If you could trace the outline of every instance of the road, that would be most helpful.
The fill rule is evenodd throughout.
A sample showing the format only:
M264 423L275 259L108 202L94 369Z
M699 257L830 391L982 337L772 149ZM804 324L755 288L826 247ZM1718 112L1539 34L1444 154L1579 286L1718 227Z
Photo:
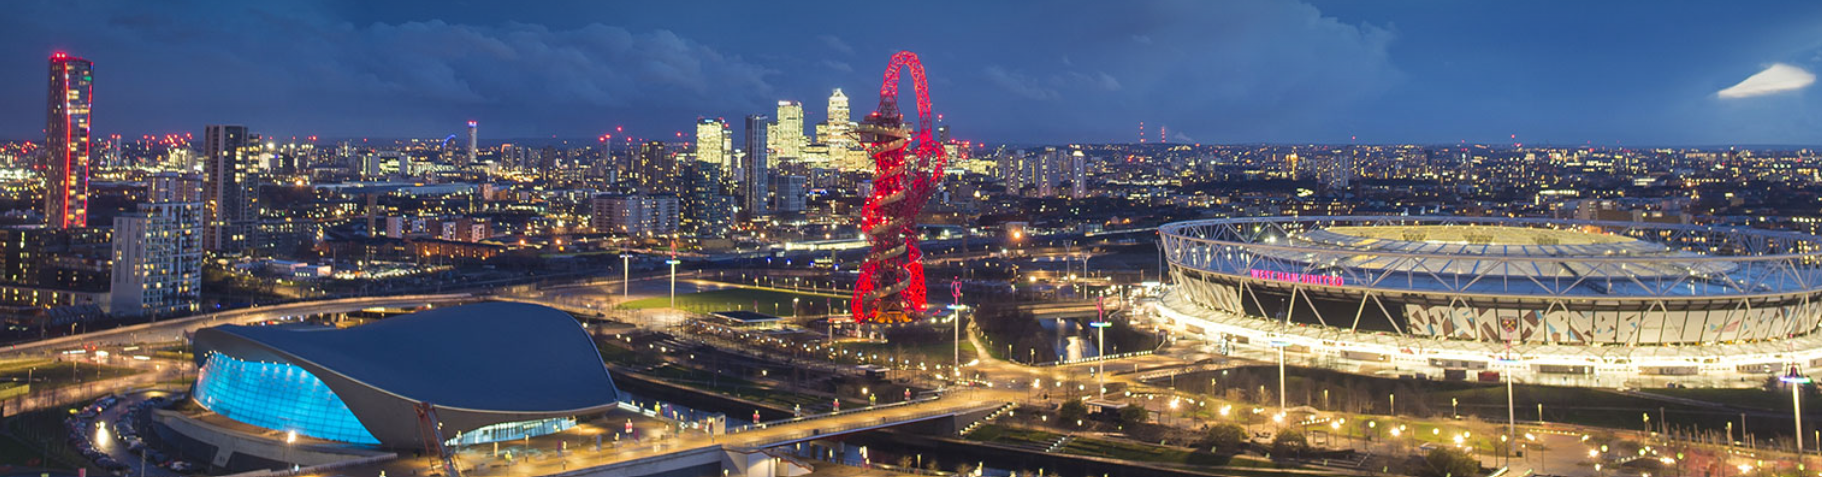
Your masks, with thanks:
M842 430L866 427L920 416L995 407L999 404L949 399L940 399L905 405L853 411L828 417L776 425L730 434L709 434L701 430L673 432L659 438L643 438L639 440L606 438L599 452L593 448L594 436L601 433L618 434L617 430L579 427L560 433L507 443L496 453L491 446L476 446L460 450L456 457L469 476L505 476L526 477L556 474L567 471L716 446L728 448L756 448L800 438L811 432L838 433ZM384 473L397 476L426 475L427 460L406 458L372 465L338 469L319 474L305 473L299 475L370 477Z
M162 391L150 391L122 395L115 405L102 412L83 429L86 439L93 443L95 449L124 464L131 466L134 475L149 477L175 477L179 474L159 466L158 462L147 462L140 456L131 452L126 443L118 437L120 429L116 426L116 420L128 411L134 405L150 398L170 394ZM105 426L106 431L99 429Z
M454 301L470 298L469 294L446 294L353 298L248 308L167 320L7 346L0 350L0 358L7 358L49 354L86 345L103 346L127 346L140 343L184 340L186 334L201 328L226 324L243 324L292 316L348 312L365 308L416 305Z

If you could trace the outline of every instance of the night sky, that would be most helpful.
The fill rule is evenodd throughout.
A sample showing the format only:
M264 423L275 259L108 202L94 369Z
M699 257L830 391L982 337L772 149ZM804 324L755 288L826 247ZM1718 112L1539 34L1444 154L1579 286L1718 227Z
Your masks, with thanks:
M872 108L888 55L904 48L920 53L930 73L934 100L959 138L999 143L1134 142L1139 122L1169 128L1172 142L1235 143L1498 143L1650 145L1822 144L1822 110L1811 84L1822 65L1822 2L1345 1L1043 2L958 1L868 2L691 1L675 2L79 1L0 2L0 139L43 139L47 56L59 50L95 61L96 136L198 132L209 123L238 123L274 137L443 137L479 119L484 140L535 137L593 138L620 125L639 136L669 138L701 116L736 118L770 111L780 98L804 101L807 123L821 121L830 88L847 90L857 117Z

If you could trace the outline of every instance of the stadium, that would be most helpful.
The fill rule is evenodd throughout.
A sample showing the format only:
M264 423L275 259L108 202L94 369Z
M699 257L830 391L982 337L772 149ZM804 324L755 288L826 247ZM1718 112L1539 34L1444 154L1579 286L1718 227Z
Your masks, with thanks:
M1790 232L1680 224L1533 219L1444 217L1265 217L1179 222L1160 227L1161 243L1175 285L1159 303L1158 312L1175 331L1205 339L1218 352L1275 361L1281 351L1288 363L1368 374L1435 379L1497 379L1500 374L1522 382L1597 387L1684 386L1753 387L1796 366L1803 371L1822 364L1822 336L1816 333L1822 313L1822 237Z
M198 330L192 341L199 372L192 396L199 405L226 418L262 428L338 442L396 449L424 449L428 432L417 410L425 408L448 445L471 445L560 432L576 425L578 417L615 410L620 396L588 333L567 313L543 306L511 303L483 303L418 312L347 329L305 324L266 326L227 325Z

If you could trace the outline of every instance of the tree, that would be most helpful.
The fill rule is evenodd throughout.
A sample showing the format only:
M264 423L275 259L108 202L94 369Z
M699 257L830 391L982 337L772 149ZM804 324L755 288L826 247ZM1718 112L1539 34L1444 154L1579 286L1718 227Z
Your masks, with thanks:
M1294 430L1284 430L1277 433L1272 442L1272 455L1280 457L1284 457L1300 455L1306 450L1308 446L1306 438L1300 431Z
M1461 477L1478 475L1480 471L1479 463L1475 459L1458 449L1446 447L1438 447L1430 452L1425 458L1425 467L1418 472L1421 477Z
M1123 425L1132 425L1147 422L1150 416L1150 411L1140 406L1130 405L1120 410L1119 415L1120 420Z
M1223 423L1211 427L1205 435L1205 439L1215 452L1235 453L1239 451L1241 446L1248 438L1245 429L1237 424L1229 423Z
M1086 415L1088 410L1085 404L1079 399L1075 399L1063 403L1059 408L1058 413L1059 421L1066 423L1071 423L1083 419Z

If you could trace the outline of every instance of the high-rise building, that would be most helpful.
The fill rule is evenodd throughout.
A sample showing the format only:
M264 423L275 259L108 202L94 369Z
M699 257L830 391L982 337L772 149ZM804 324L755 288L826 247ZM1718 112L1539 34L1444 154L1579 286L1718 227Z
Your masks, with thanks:
M677 157L677 151L661 141L650 141L642 145L631 169L633 185L641 191L653 194L674 194L679 192L677 180L681 172L681 165Z
M193 313L198 310L202 276L203 197L201 181L194 176L166 173L150 178L148 190L149 201L137 205L137 212L115 217L112 246L113 256L109 313L118 316L168 316Z
M458 166L464 168L476 162L478 154L478 146L477 142L478 134L478 122L473 120L467 121L467 132L468 136L466 154Z
M770 177L769 162L772 151L769 145L769 127L771 123L766 115L748 115L745 120L746 134L744 146L746 153L742 160L740 171L742 178L737 181L736 194L739 198L745 218L751 218L769 215L767 200L769 195Z
M690 172L684 175L685 190L682 197L680 222L679 226L683 232L700 237L722 237L726 235L734 219L734 198L724 193L722 177L722 166L705 161L690 161Z
M1054 197L1056 193L1056 187L1061 178L1061 171L1065 158L1065 152L1054 146L1048 146L1025 163L1026 169L1026 184L1035 186L1035 197Z
M591 226L599 233L619 233L631 236L653 236L674 234L678 231L680 211L678 197L670 195L636 194L598 195L591 200Z
M848 97L837 87L829 99L828 119L818 126L819 141L827 146L828 161L838 170L850 171L864 169L866 165L865 156L853 134L855 126L851 119Z
M848 97L843 92L840 88L835 88L829 100L828 109L828 117L827 121L831 124L846 125L851 125L851 116ZM830 142L825 140L825 143Z
M694 145L694 154L697 161L710 163L720 168L723 175L731 172L735 167L732 158L732 142L726 121L718 118L709 119L705 118L698 121L696 129L696 141Z
M57 52L50 59L46 149L45 163L41 166L45 179L44 215L48 226L59 229L87 227L88 186L91 152L92 62Z
M258 156L258 138L249 134L246 127L234 125L208 125L205 129L204 146L204 248L209 251L236 253L244 251L250 237L254 232L259 218L258 179L255 173Z
M1075 150L1071 152L1069 162L1069 175L1071 183L1071 192L1070 197L1078 199L1087 197L1087 181L1086 176L1087 162L1087 158L1082 150Z
M802 104L796 101L785 100L778 103L777 112L777 118L768 137L770 146L773 150L772 159L780 165L802 157L802 149L805 144Z

